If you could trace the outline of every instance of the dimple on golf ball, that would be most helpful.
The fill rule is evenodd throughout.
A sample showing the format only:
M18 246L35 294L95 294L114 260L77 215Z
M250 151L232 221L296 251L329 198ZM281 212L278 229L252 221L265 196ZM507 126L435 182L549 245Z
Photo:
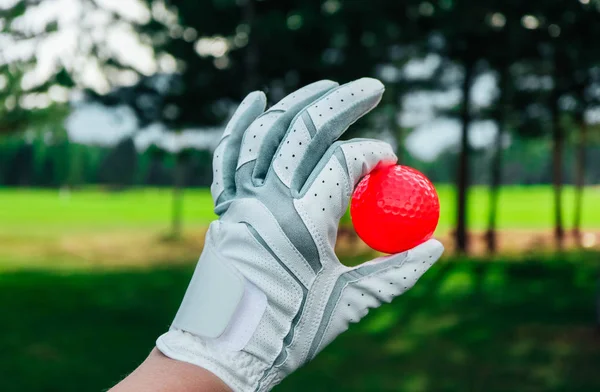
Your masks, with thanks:
M406 251L424 242L432 237L438 223L440 209L438 195L432 183L420 172L410 167L399 165L393 165L377 168L360 181L353 194L350 209L353 225L360 238L369 246L378 251L391 254Z

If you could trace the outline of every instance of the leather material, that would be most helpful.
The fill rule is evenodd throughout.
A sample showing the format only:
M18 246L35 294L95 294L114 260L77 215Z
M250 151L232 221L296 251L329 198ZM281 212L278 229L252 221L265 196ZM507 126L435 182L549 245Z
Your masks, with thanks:
M224 190L225 183L224 182L223 169L222 171L226 143L221 142L214 151L213 156L213 181L211 185L211 194L214 200L218 200Z
M201 259L223 264L225 276L202 279L194 277L187 295L182 306L171 329L157 340L157 347L167 356L203 367L217 375L235 391L268 391L290 373L310 360L350 324L359 320L368 310L392 299L411 287L441 254L443 248L437 241L431 240L410 251L374 260L355 268L343 266L335 254L334 249L339 221L346 210L355 184L378 165L392 165L397 161L390 146L377 140L363 139L335 142L347 127L374 107L381 98L383 87L377 80L365 78L338 87L330 81L317 82L291 94L263 115L252 114L254 121L243 129L236 125L223 142L224 160L215 159L215 173L222 172L222 177L215 176L213 197L220 220L211 225ZM217 295L208 295L225 289L213 282L223 282L235 292L225 294L227 306L222 307ZM220 196L217 182L220 177L225 184ZM208 329L207 315L217 320ZM241 277L241 294L235 275ZM231 311L234 301L238 305Z
M309 356L310 360L332 341L341 333L347 330L350 323L357 323L367 314L370 309L379 307L384 302L389 303L396 297L413 287L416 282L442 254L443 248L435 242L431 242L420 246L400 255L384 257L350 271L359 273L353 274L348 273L348 277L343 285L341 293L335 303L334 308L329 319L323 319L324 330L321 341L314 346L314 350ZM371 272L360 273L370 265L380 265L386 262L390 265L380 270L376 268Z
M238 170L243 164L254 160L258 157L261 144L269 130L278 119L282 116L284 112L270 110L270 111L260 116L246 131L241 145L239 158L237 166Z
M340 146L346 161L349 177L354 181L351 185L353 189L360 179L373 170L379 164L395 164L397 159L389 144L379 141L361 141L354 143L345 143Z
M283 183L288 187L290 187L293 175L294 174L304 155L305 149L298 148L303 144L307 146L311 138L311 136L301 117L298 117L292 127L292 132L287 135L282 142L281 147L275 158L273 165L275 171Z
M215 211L218 213L226 208L225 206L231 199L235 193L235 169L238 159L240 146L240 142L245 130L258 116L264 112L266 104L266 98L263 92L252 92L242 102L237 109L225 129L218 146L213 156L213 181L211 185L211 194L215 204Z

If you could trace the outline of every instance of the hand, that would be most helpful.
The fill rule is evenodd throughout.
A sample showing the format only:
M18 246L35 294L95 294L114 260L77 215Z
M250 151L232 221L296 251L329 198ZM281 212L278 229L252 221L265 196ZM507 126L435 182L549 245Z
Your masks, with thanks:
M384 91L383 85L377 80L365 78L340 86L330 80L313 83L291 94L265 112L266 98L262 92L251 93L242 103L228 125L214 155L214 180L211 190L219 220L212 223L206 236L205 246L181 306L169 331L157 340L157 348L169 357L200 366L214 373L235 391L267 391L296 369L313 358L352 322L357 322L373 308L405 292L441 255L443 248L439 242L432 240L404 253L379 258L353 268L343 266L333 252L339 221L346 210L354 187L360 179L378 165L395 165L396 158L389 144L377 140L357 139L335 142L349 126L377 105Z

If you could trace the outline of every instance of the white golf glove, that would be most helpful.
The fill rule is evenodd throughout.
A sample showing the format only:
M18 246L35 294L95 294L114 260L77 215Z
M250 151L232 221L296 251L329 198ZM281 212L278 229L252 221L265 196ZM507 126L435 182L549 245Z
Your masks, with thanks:
M343 266L333 252L339 221L346 210L354 187L359 180L379 164L395 164L396 158L387 142L365 139L335 142L350 125L377 105L385 88L375 79L365 78L340 86L330 81L316 82L293 93L265 112L266 98L262 92L253 92L243 101L228 125L214 155L214 179L211 190L219 220L212 223L207 234L204 249L182 303L169 331L157 339L157 348L168 357L200 366L214 373L235 391L268 391L294 370L311 360L352 322L358 322L369 310L406 292L442 254L443 248L439 242L431 240L404 253L379 258L353 268Z

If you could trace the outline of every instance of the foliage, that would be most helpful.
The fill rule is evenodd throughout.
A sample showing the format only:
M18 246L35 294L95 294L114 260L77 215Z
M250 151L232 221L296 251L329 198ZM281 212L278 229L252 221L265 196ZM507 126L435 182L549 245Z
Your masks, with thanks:
M34 190L4 189L0 191L0 200L3 205L11 204L14 208L2 210L0 216L5 224L4 230L27 233L56 233L101 230L107 228L140 228L144 226L152 227L168 220L169 202L169 189L138 188L116 193L108 193L93 188L77 190L63 196L55 190ZM505 186L502 190L502 201L505 212L501 218L501 227L507 229L537 229L547 227L551 218L545 213L551 202L551 192L549 186ZM189 217L191 222L201 226L206 225L215 218L212 209L211 195L207 189L190 189L186 197L190 200ZM485 211L487 207L485 186L478 186L473 188L473 196L471 208L474 212L472 223L474 229L482 229L485 224ZM437 189L443 206L440 227L445 232L452 225L454 191L451 186L438 184ZM596 228L600 218L600 210L590 210L585 220L587 227ZM586 192L586 201L593 205L600 203L598 189L589 188ZM42 214L46 226L36 223ZM567 197L572 197L572 188L567 188Z
M65 94L72 90L85 91L84 98L110 105L128 105L136 115L139 128L159 122L170 131L223 123L236 103L250 90L265 89L272 103L301 86L323 77L344 82L362 76L378 76L389 86L380 108L366 121L359 122L345 138L370 130L379 137L396 141L401 161L428 168L437 175L456 178L457 194L456 237L460 250L467 251L467 202L469 186L489 179L492 201L500 184L520 178L524 183L553 181L555 192L554 217L558 244L562 237L562 183L570 181L570 164L577 162L577 182L582 188L586 174L586 140L593 139L598 127L590 128L590 134L573 135L584 126L584 114L597 107L600 59L593 45L600 34L600 8L597 1L519 0L388 1L376 0L368 2L329 0L324 1L226 0L195 1L183 0L139 0L137 17L104 2L85 0L76 3L81 15L92 14L99 18L81 18L66 28L57 15L45 19L38 28L27 28L23 22L29 13L44 9L42 3L17 0L1 6L0 40L10 46L29 43L46 44L70 27L78 30L80 43L47 71L45 79L32 83L31 74L37 65L35 49L20 56L0 58L0 132L62 132L60 125L67 110ZM428 167L403 153L402 143L409 129L400 124L398 116L405 97L416 91L459 92L462 101L434 106L431 114L458 117L462 124L458 154L452 151L440 159L443 168ZM130 144L127 170L122 170L121 153L111 152L102 163L103 172L92 181L122 187L135 183L164 184L177 177L177 158L136 160ZM528 138L545 141L551 138L552 151L544 165L537 154L530 166L503 156L503 137L496 137L494 153L475 152L469 140L472 121L491 118L513 140ZM43 165L47 185L75 185L88 181L87 157L72 150L67 161L50 157ZM149 54L145 66L136 65L113 49L109 32L98 35L93 20L103 20L107 29L125 29ZM22 147L12 156L5 182L16 185L39 184L32 174L36 148ZM491 103L478 108L472 98L479 76L494 75L499 92ZM409 67L428 57L439 63L410 77ZM575 159L564 151L573 140L582 140ZM92 85L84 77L93 68L102 84ZM210 176L204 160L199 158L203 181ZM489 231L494 232L495 207L490 214ZM509 174L502 177L502 163L506 161ZM587 177L597 178L593 168Z
M112 188L120 188L143 185L154 186L172 186L176 158L159 146L153 145L143 151L138 151L129 137L112 147L105 147L72 143L62 134L43 134L5 137L0 144L0 186L58 187L62 186L105 185ZM545 139L532 140L515 138L508 149L504 150L505 158L503 184L546 184L551 182L551 173L547 158L550 152L550 143ZM449 150L442 154L433 162L422 161L405 152L401 163L417 168L437 183L453 183L457 151ZM212 180L212 153L207 150L186 149L184 186L209 186ZM489 167L492 157L489 151L481 150L474 153L471 169L473 185L487 184L489 180ZM600 145L590 142L586 149L589 167L586 172L586 182L591 183L600 183ZM565 183L573 183L573 172L567 169L572 166L575 152L570 148L564 159Z
M172 186L175 164L175 159L166 151L156 146L150 146L146 151L138 152L131 138L126 138L113 147L104 147L72 143L65 137L59 137L44 134L31 140L18 136L7 138L0 145L0 186L49 187L96 185L105 185L110 188L117 189L140 185L159 186ZM184 186L209 186L212 180L212 154L207 150L191 150L186 151L187 157L184 163L187 169L184 181Z

